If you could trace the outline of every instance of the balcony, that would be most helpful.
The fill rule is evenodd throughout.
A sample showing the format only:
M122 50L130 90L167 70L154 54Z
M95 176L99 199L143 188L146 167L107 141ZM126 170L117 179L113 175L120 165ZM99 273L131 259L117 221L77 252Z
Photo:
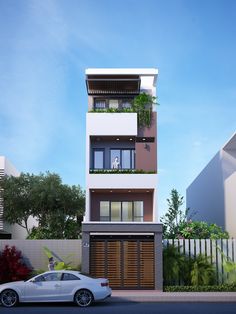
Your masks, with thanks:
M117 113L116 114L110 113L87 113L86 117L87 129L87 135L92 136L137 136L138 131L137 122L137 113Z

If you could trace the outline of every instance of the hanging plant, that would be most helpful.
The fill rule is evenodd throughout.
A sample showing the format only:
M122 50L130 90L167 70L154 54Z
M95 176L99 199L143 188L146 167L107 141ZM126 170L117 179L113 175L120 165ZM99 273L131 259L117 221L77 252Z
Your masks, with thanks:
M134 98L134 100L132 104L132 108L134 112L137 112L138 118L138 123L139 127L150 127L151 123L152 115L152 106L157 104L156 101L156 97L155 97L143 92Z

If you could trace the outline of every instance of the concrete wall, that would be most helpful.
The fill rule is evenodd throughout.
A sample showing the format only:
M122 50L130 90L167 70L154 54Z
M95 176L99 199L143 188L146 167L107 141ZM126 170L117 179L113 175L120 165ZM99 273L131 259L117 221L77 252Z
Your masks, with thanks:
M215 223L225 228L224 203L224 190L223 179L222 164L221 155L219 151L214 157L191 184L187 189L186 198L186 203L190 210L190 215L195 213L193 220L204 220L210 223Z
M111 135L118 136L137 136L137 113L87 113L86 115L87 131L87 135L92 136L92 135L99 136L113 136Z
M197 212L192 219L197 220L203 220L209 223L215 223L224 228L224 230L228 231L231 237L236 237L236 195L235 191L236 183L236 150L228 149L221 149L213 158L187 189L186 198L187 207L190 207L190 216L193 212Z
M71 266L76 267L81 264L82 259L81 258L81 240L0 240L0 252L4 249L5 245L14 246L21 251L24 257L26 263L30 266L35 269L39 269L48 270L48 260L43 250L44 246L48 247L56 256L55 260L60 261L61 259L66 262L72 262ZM68 256L68 258L65 257Z

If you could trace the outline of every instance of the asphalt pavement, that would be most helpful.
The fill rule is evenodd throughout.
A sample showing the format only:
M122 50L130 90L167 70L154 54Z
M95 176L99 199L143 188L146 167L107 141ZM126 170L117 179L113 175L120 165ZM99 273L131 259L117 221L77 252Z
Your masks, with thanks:
M122 314L161 314L205 314L236 314L236 303L229 302L213 303L208 302L200 303L190 302L192 303L181 302L177 303L173 302L169 303L161 302L151 302L147 303L130 301L131 302L113 302L112 299L104 302L99 302L87 308L80 308L72 304L59 303L55 304L24 304L11 309L0 307L0 314L68 314L74 314Z

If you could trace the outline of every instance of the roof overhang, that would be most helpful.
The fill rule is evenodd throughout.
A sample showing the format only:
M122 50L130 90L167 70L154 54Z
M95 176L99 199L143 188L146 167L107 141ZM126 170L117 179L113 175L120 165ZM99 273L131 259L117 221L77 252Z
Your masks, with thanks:
M138 95L140 92L140 88L143 89L143 87L149 89L156 86L156 83L158 72L157 68L90 68L85 70L86 76L86 83L88 95L134 95Z
M140 86L141 80L139 76L137 75L87 75L86 79L86 83L88 95L119 95L117 94L126 95L138 95L140 92Z

